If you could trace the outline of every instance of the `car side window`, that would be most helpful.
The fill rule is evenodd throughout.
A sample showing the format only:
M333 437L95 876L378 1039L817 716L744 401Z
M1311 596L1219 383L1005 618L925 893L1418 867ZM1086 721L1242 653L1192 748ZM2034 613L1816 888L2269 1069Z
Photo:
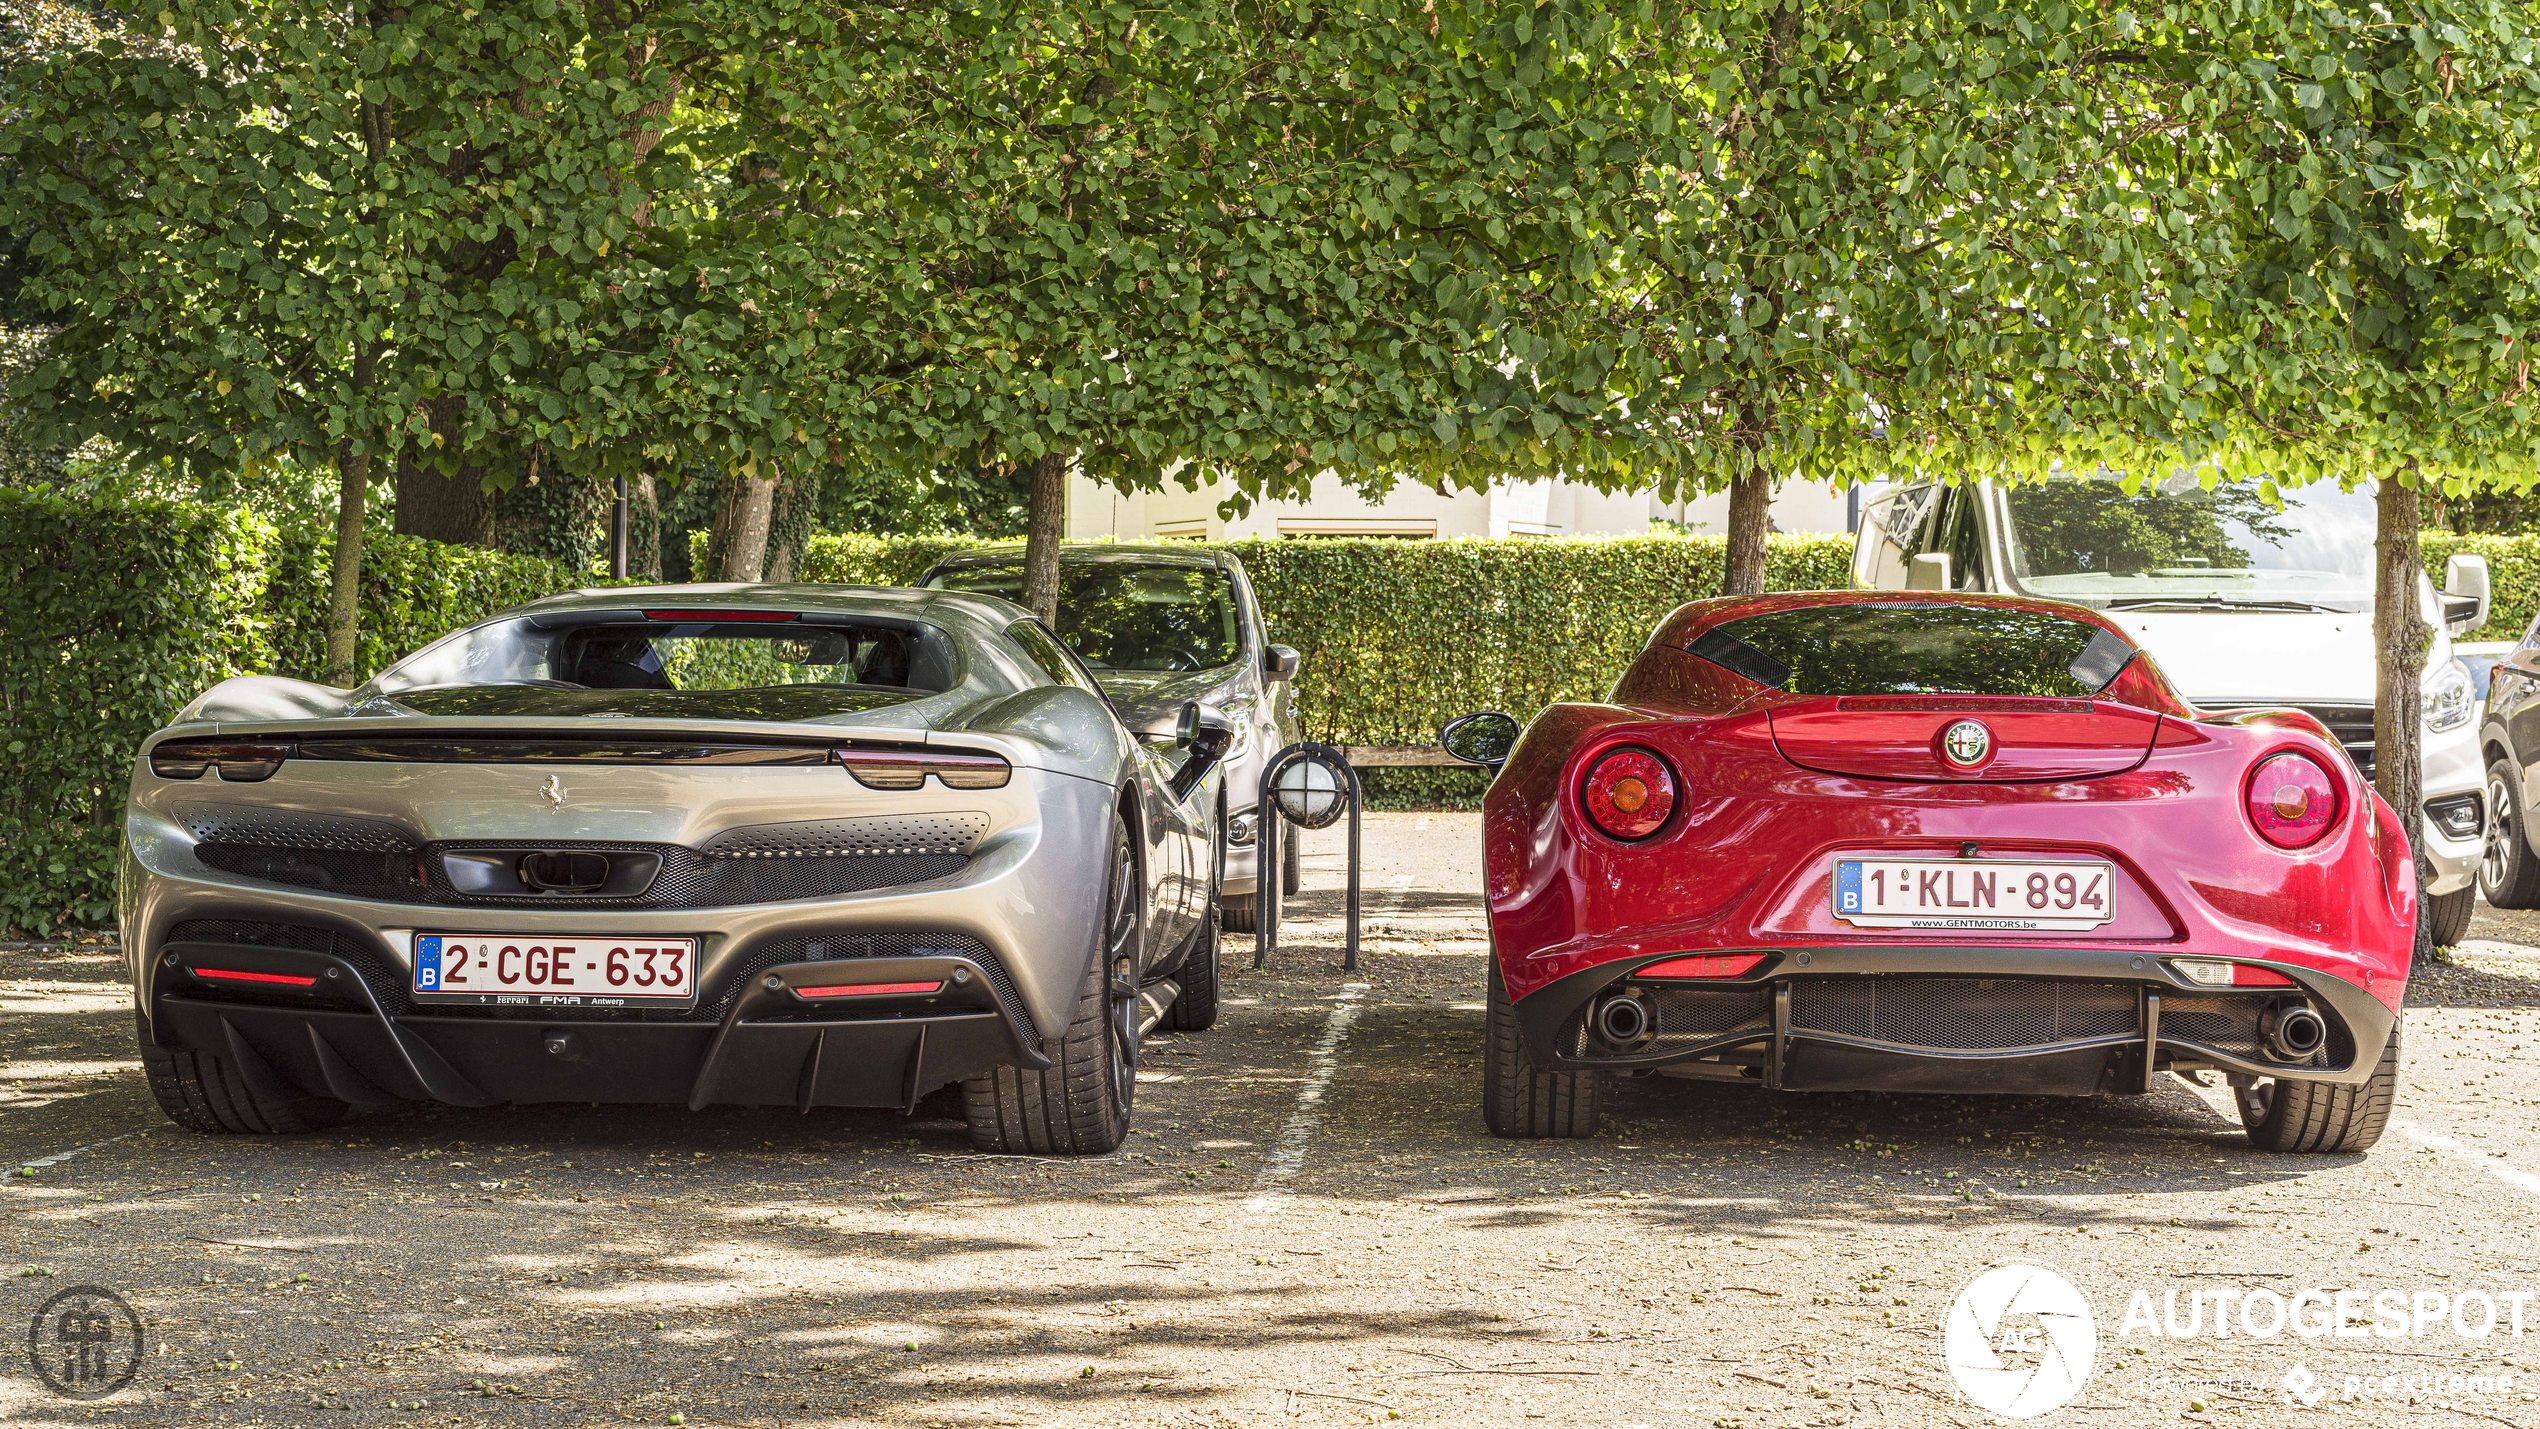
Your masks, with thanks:
M1051 632L1034 620L1023 620L1009 626L1007 633L1036 665L1056 684L1078 688L1102 698L1105 692L1070 651Z
M1907 584L1911 558L1939 487L1910 487L1878 498L1864 510L1855 561L1856 582L1872 589L1898 589Z
M1981 591L1987 588L1984 531L1977 489L1969 486L1944 491L1938 512L1919 548L1925 553L1945 553L1949 558L1950 585L1953 589Z

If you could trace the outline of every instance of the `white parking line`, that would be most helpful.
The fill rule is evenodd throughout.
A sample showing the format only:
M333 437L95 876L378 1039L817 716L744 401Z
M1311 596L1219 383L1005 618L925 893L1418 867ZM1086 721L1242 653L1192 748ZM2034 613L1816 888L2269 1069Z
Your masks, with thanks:
M25 1176L68 1160L87 1152L136 1136L141 1133L138 1130L77 1147L24 1163L17 1170L18 1175Z
M1319 1108L1326 1089L1337 1069L1339 1048L1362 1007L1358 1000L1368 984L1346 984L1316 1043L1308 1053L1309 1073L1298 1093L1295 1108L1285 1124L1256 1181L1254 1193L1244 1206L1247 1213L1265 1213L1276 1209L1289 1197L1284 1185L1304 1164L1307 1148L1320 1120Z
M2390 1124L2392 1129L2423 1146L2450 1154L2456 1159L2478 1167L2498 1179L2530 1194L2540 1197L2540 1176L2516 1168L2499 1157L2477 1155L2453 1137L2425 1130L2412 1121L2398 1120Z

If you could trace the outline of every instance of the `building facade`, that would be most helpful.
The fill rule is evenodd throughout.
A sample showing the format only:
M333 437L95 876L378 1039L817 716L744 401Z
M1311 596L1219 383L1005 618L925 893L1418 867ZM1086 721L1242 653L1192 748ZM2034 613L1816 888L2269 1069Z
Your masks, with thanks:
M1728 496L1718 492L1680 503L1663 503L1651 492L1612 494L1558 479L1495 483L1485 491L1444 491L1411 482L1400 482L1380 500L1371 503L1330 472L1316 478L1308 500L1261 502L1239 516L1225 517L1219 509L1227 494L1222 482L1188 490L1169 481L1162 492L1122 492L1099 485L1080 473L1069 482L1068 540L1116 539L1376 536L1415 539L1463 537L1543 537L1646 534L1663 521L1694 534L1720 534L1726 531ZM1863 494L1839 492L1820 484L1788 482L1777 491L1771 510L1775 530L1790 532L1844 532L1853 528Z

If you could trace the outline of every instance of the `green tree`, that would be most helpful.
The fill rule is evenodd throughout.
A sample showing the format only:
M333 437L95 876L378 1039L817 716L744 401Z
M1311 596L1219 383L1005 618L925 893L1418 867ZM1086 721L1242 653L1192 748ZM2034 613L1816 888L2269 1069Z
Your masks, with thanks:
M660 119L689 69L712 70L723 47L784 20L771 9L652 17L549 0L345 9L297 0L172 0L153 23L20 69L6 81L18 109L0 129L0 228L25 240L24 300L61 322L47 357L16 388L33 431L62 443L103 435L133 454L198 470L253 471L277 462L333 467L339 487L328 677L351 678L361 531L374 465L394 461L450 467L490 446L575 453L623 429L622 412L604 394L657 365L649 332L595 331L622 282L605 269L663 201L652 175L693 183L694 165L656 162Z
M2540 313L2540 160L2531 117L2540 107L2540 26L2527 6L2480 0L2422 0L2360 11L2300 6L2282 18L2246 97L2258 120L2230 176L2247 201L2228 211L2241 262L2243 347L2222 364L2203 446L2227 472L2292 480L2378 481L2376 782L2414 836L2421 793L2420 690L2430 633L2420 613L2422 492L2464 497L2486 487L2528 491L2540 473L2529 342Z
M1608 376L1618 356L1599 269L1640 162L1610 101L1638 102L1616 84L1644 41L1625 9L1579 0L1445 0L1415 9L1381 0L1295 8L1189 3L1094 8L1036 0L934 1L858 15L859 67L804 86L803 123L762 150L808 226L800 245L839 257L839 286L815 306L827 379L856 395L844 434L896 470L999 466L1033 473L1026 602L1047 613L1054 599L1058 497L1071 464L1110 484L1153 486L1177 459L1252 496L1298 490L1331 467L1376 490L1404 473L1477 484L1509 474L1628 474L1638 436L1613 422Z

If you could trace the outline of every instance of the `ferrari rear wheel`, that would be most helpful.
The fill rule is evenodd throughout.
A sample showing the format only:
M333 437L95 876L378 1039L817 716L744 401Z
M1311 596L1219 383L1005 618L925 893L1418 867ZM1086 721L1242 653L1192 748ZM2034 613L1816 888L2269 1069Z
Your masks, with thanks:
M1301 845L1293 830L1283 843L1281 859L1280 891L1283 896L1293 896L1301 890Z
M975 1148L1013 1154L1091 1155L1114 1151L1127 1135L1135 1084L1140 1005L1134 984L1141 902L1126 824L1115 813L1100 955L1089 962L1065 1036L1050 1069L1005 1066L962 1082L965 1114Z
M2499 760L2488 767L2486 795L2488 823L2476 885L2492 906L2502 909L2526 909L2540 906L2540 857L2535 857L2528 842L2519 771L2510 760Z
M2396 1023L2373 1074L2365 1083L2353 1086L2278 1078L2260 1078L2234 1088L2240 1113L2251 1144L2259 1150L2294 1153L2358 1153L2373 1147L2384 1131L2394 1102L2401 1047L2400 1028Z
M1592 1071L1544 1072L1534 1067L1494 954L1490 966L1486 1012L1486 1058L1483 1106L1486 1124L1495 1135L1508 1138L1591 1137L1598 1130L1602 1076Z
M257 1095L232 1061L216 1054L188 1048L167 1049L144 1039L139 1052L152 1093L165 1114L178 1125L204 1134L301 1134L323 1130L338 1124L350 1111L346 1103L326 1097L271 1098Z

